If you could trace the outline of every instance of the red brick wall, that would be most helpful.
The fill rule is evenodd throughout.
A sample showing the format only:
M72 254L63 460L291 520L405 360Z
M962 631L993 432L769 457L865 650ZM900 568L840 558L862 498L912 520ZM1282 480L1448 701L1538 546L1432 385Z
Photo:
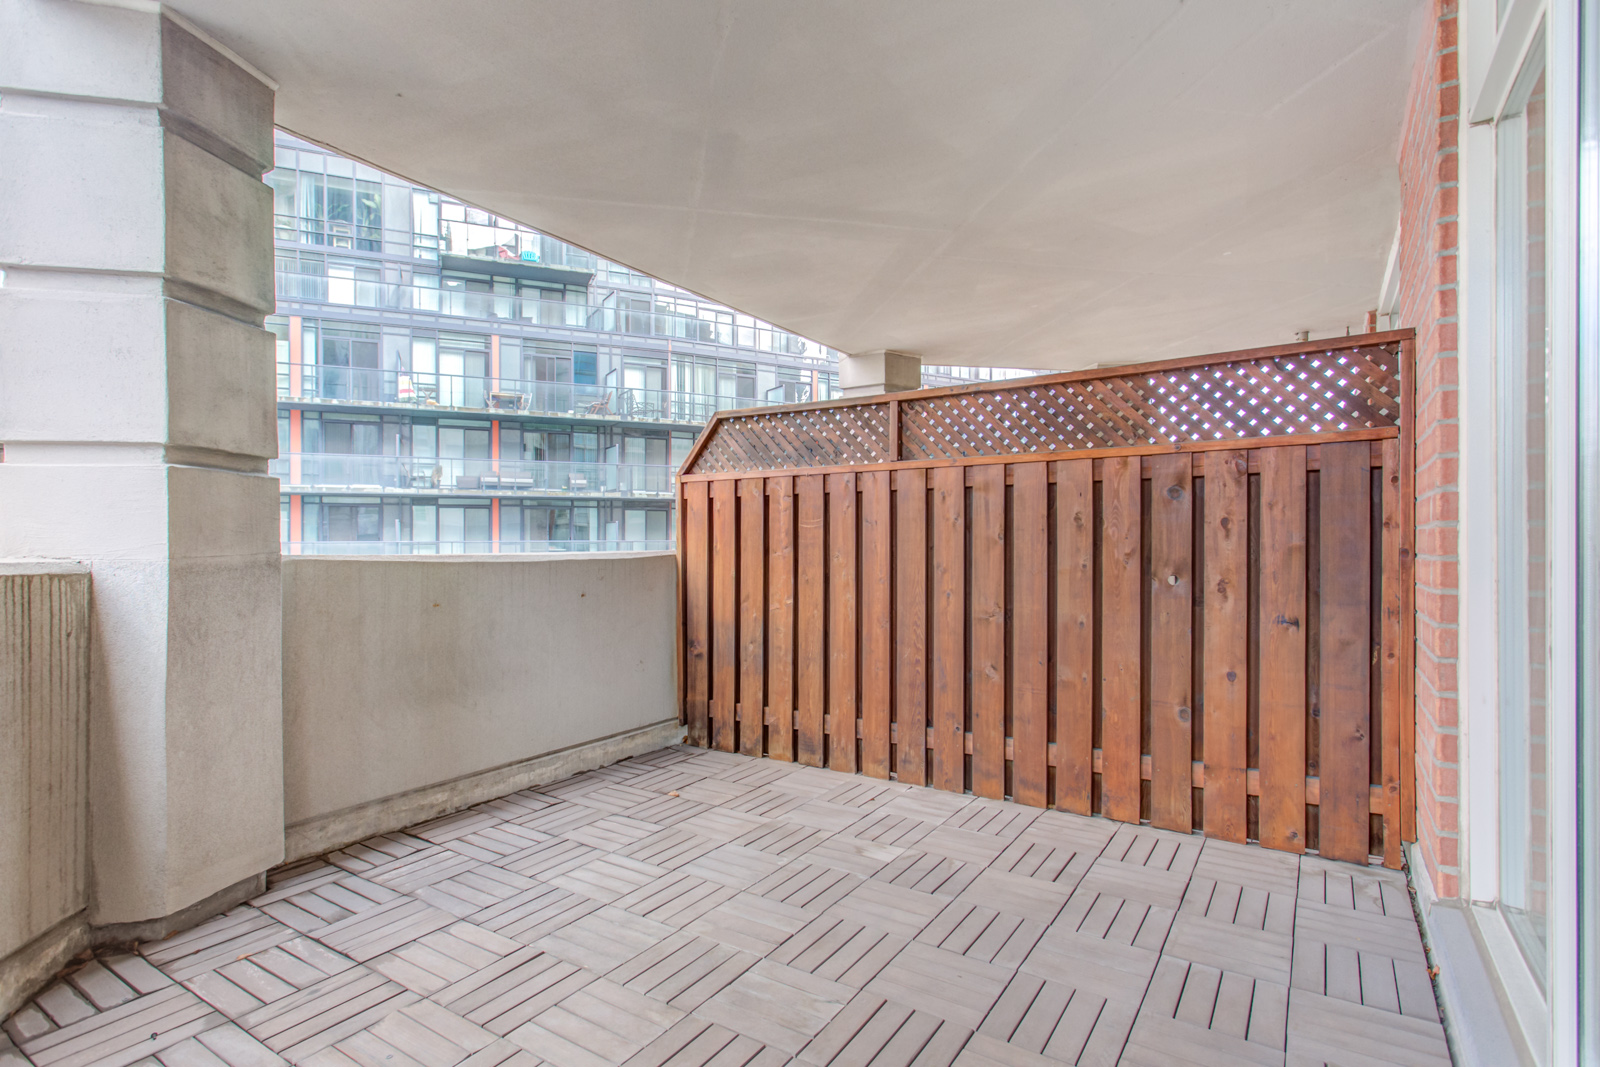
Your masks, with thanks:
M1458 141L1460 95L1457 68L1457 0L1436 0L1414 67L1399 164L1403 196L1400 237L1398 325L1417 328L1417 638L1416 700L1417 828L1421 850L1436 891L1447 898L1459 895L1459 797L1457 657L1457 494L1458 472L1457 360Z

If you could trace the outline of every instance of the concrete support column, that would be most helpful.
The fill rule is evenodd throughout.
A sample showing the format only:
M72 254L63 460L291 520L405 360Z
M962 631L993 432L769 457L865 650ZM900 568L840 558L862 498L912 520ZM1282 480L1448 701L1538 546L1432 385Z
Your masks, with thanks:
M892 350L877 350L841 357L839 377L842 392L846 398L921 389L921 356L915 353Z
M0 557L87 560L92 576L90 805L93 924L146 935L242 896L283 855L280 571L277 484L265 467L276 452L274 346L262 320L274 308L271 194L260 177L272 164L273 88L230 55L158 11L63 0L0 0L0 464Z

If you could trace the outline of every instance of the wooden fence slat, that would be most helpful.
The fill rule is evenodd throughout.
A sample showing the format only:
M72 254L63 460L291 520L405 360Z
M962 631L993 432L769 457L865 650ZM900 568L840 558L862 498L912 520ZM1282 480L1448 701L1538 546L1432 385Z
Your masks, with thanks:
M798 762L820 768L825 762L825 735L824 731L826 628L824 601L827 570L825 555L825 493L822 475L802 475L795 478L797 499L796 654Z
M768 479L769 498L767 593L767 702L770 716L767 732L767 753L770 757L787 761L793 760L794 664L795 572L795 520L793 482L788 476Z
M1193 619L1193 513L1192 460L1187 455L1178 454L1151 458L1151 480L1149 665L1152 769L1150 817L1153 826L1187 833L1192 830L1192 750L1191 662Z
M764 710L766 705L765 676L765 620L766 610L765 573L766 556L765 527L766 514L765 479L751 478L738 481L740 534L739 585L740 710L738 729L738 750L745 755L760 756L765 750Z
M1041 808L1048 804L1049 680L1049 621L1048 468L1043 462L1013 465L1012 526L1012 558L1011 667L1010 671L1013 750L1011 793L1017 802Z
M1006 638L1005 563L1005 466L995 465L972 469L971 524L970 626L971 676L970 715L973 739L971 787L974 795L999 799L1005 796L1005 662Z
M888 779L890 768L891 600L892 555L890 509L891 505L890 476L887 471L869 471L859 475L861 502L860 592L861 630L860 654L861 746L861 772L873 778Z
M1403 534L1400 492L1399 441L1383 442L1381 490L1382 526L1380 689L1383 699L1377 712L1382 739L1381 782L1383 793L1383 860L1386 867L1399 870L1402 860L1401 774L1402 682L1403 585L1399 564Z
M1249 661L1249 553L1248 460L1244 451L1211 452L1205 457L1204 540L1203 616L1204 812L1205 832L1210 836L1240 843L1247 841L1247 789Z
M837 771L854 772L857 768L857 659L859 620L857 610L857 476L852 473L827 475L828 547L827 570L828 592L828 640L827 705L829 720L828 766Z
M1306 458L1304 446L1260 450L1260 483L1259 694L1260 773L1259 840L1265 846L1295 853L1305 850L1306 645L1305 628L1307 548L1306 533Z
M1055 518L1056 557L1055 700L1056 746L1056 805L1062 810L1087 815L1092 813L1094 702L1094 499L1093 459L1053 462L1056 485Z
M927 719L927 483L924 469L894 471L895 576L894 649L894 712L896 727L896 770L898 782L926 785Z
M1372 491L1369 472L1370 446L1334 443L1321 448L1320 568L1323 576L1320 607L1321 673L1319 690L1321 737L1318 853L1327 858L1365 863L1369 854L1371 638L1370 568Z
M712 525L712 659L713 681L711 696L711 745L719 750L733 751L735 738L734 717L737 701L737 671L738 663L737 542L738 536L736 498L737 483L729 481L714 484L711 489Z
M965 686L966 662L965 621L965 505L964 470L958 467L944 467L929 472L933 493L933 533L932 646L930 706L933 729L932 786L956 792L965 791Z
M1101 636L1100 647L1102 743L1101 813L1110 818L1132 823L1140 820L1142 563L1141 498L1141 463L1136 457L1103 460L1101 560Z
M709 742L708 706L710 687L710 609L709 568L710 564L708 482L685 484L683 497L684 519L684 540L682 546L685 592L685 659L687 739L690 744L705 747Z

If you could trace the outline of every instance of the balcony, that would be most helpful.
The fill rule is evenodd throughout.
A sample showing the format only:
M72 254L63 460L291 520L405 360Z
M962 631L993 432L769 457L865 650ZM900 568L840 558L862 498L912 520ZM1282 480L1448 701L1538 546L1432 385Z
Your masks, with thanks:
M767 325L738 325L733 312L708 309L699 314L578 304L518 296L278 271L275 277L279 302L302 302L492 320L605 334L681 340L807 358L801 338ZM811 357L820 366L827 362L822 356Z
M281 362L277 364L278 399L324 401L342 405L401 405L425 411L439 409L503 413L509 415L545 414L605 421L702 424L719 410L775 405L784 401L656 389L628 388L525 380L422 370L404 371Z
M285 490L351 493L416 493L462 495L480 494L632 499L671 499L673 492L675 471L669 466L619 463L345 455L320 453L293 453L270 461L269 472L281 480Z

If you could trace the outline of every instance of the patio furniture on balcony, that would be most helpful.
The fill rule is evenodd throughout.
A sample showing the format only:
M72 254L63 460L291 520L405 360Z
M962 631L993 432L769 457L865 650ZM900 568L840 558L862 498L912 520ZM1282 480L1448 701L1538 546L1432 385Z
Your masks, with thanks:
M488 407L492 410L518 412L528 410L530 398L528 394L520 391L494 390L489 393L489 402Z

